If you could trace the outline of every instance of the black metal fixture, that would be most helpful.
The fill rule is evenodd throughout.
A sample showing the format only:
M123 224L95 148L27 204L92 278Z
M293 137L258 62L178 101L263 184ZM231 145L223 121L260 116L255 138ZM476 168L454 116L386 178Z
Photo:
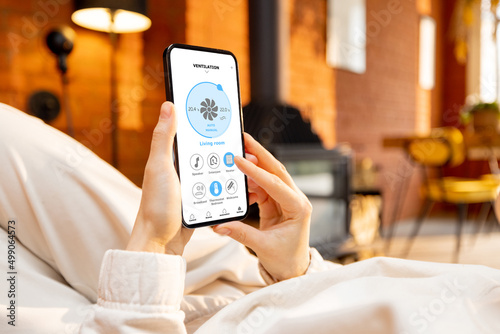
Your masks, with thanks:
M58 60L58 68L64 75L67 71L67 58L73 49L75 36L75 32L69 27L65 26L61 26L51 30L46 37L46 43L51 52L57 56Z
M46 36L46 45L57 58L58 62L58 68L61 74L62 87L63 93L64 107L66 115L67 125L67 133L74 138L74 132L72 115L69 101L67 72L68 68L67 63L67 58L73 49L75 34L74 30L67 26L61 26L50 30Z
M56 95L50 92L46 91L38 91L32 94L31 94L28 100L28 113L41 119L45 122L49 123L55 119L59 115L60 111L60 104L59 100Z
M280 144L297 144L312 143L320 145L320 139L312 132L310 123L304 122L298 109L285 103L286 80L288 69L289 35L288 12L285 7L285 0L251 0L249 4L249 35L251 100L243 109L245 130L260 141L266 147L271 150L273 145Z
M119 168L118 147L119 110L116 103L117 97L116 74L115 61L117 46L117 34L124 33L140 32L148 29L151 25L151 21L147 16L147 1L141 0L75 0L75 10L71 17L73 22L85 28L109 33L111 45L111 72L110 76L111 98L111 139L112 145L111 160L114 167Z

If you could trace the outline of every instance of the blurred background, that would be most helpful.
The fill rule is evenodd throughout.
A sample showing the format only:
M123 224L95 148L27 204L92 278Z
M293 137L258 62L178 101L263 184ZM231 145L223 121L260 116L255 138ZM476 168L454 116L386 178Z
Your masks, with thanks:
M267 0L154 0L144 1L0 0L0 101L42 118L50 125L73 136L140 186L160 105L165 99L162 52L170 43L183 43L231 50L239 61L240 86L246 128L283 161L314 205L312 243L327 257L341 261L351 261L375 255L406 256L417 259L495 264L490 258L498 249L496 219L489 205L495 200L498 187L496 179L497 161L498 78L499 55L497 46L498 0ZM475 128L472 119L485 108L494 114L486 123ZM488 180L481 183L449 184L449 176L467 181ZM430 178L440 178L439 189L429 191ZM436 131L444 127L458 128L459 135ZM421 215L422 229L415 232L415 219ZM417 236L410 250L408 237L412 233ZM82 13L91 8L102 8L104 12ZM428 210L428 202L437 203ZM459 244L464 235L470 238ZM258 212L249 219L257 220Z

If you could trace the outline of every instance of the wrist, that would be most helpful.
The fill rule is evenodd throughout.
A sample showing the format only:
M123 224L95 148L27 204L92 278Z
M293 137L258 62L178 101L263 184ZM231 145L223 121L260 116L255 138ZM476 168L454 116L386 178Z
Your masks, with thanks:
M134 238L132 237L127 245L126 250L130 251L147 252L157 253L164 254L166 253L166 249L164 244L157 242L153 240L149 240L146 238Z
M269 265L269 271L266 267L267 264L259 260L259 268L261 275L268 284L279 282L304 275L307 271L309 267L311 260L311 256L309 250L307 253L300 257L301 259L292 263L289 263L285 266L281 268L275 268L271 265ZM267 274L270 277L266 277L266 272Z
M160 241L145 237L143 238L136 238L132 237L127 245L126 250L130 251L147 252L174 255L182 255L185 246L179 244L173 243L164 243Z
M182 255L184 248L184 244L181 242L176 242L175 238L168 238L160 237L156 234L154 229L148 228L148 225L138 219L135 224L129 241L125 249L130 251L149 252L174 255Z
M185 246L186 245L182 242L179 242L171 241L164 246L164 250L165 254L173 255L177 255L182 256Z

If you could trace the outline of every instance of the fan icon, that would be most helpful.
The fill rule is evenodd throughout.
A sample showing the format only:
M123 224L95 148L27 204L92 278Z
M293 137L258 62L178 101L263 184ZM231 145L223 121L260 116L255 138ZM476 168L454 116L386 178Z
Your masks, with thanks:
M211 121L213 121L217 116L218 107L216 106L215 101L208 98L205 98L205 100L201 102L201 106L200 111L203 115L204 119L208 119L207 118Z

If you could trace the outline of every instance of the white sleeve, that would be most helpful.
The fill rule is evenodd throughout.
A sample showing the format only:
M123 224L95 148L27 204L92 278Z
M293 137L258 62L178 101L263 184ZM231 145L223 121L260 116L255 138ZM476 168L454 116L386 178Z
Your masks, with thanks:
M97 304L84 321L79 333L133 333L137 332L158 333L186 333L184 322L184 313L180 309L180 304L183 296L186 267L184 259L180 256L167 255L154 253L108 250L105 255L101 267L98 291L98 299Z
M342 265L338 264L328 261L324 260L318 251L314 248L310 248L310 263L305 275L311 274L316 272L320 272L336 268L342 267ZM259 261L258 267L261 275L267 285L269 285L279 282L272 275L268 273L266 269L262 266Z

